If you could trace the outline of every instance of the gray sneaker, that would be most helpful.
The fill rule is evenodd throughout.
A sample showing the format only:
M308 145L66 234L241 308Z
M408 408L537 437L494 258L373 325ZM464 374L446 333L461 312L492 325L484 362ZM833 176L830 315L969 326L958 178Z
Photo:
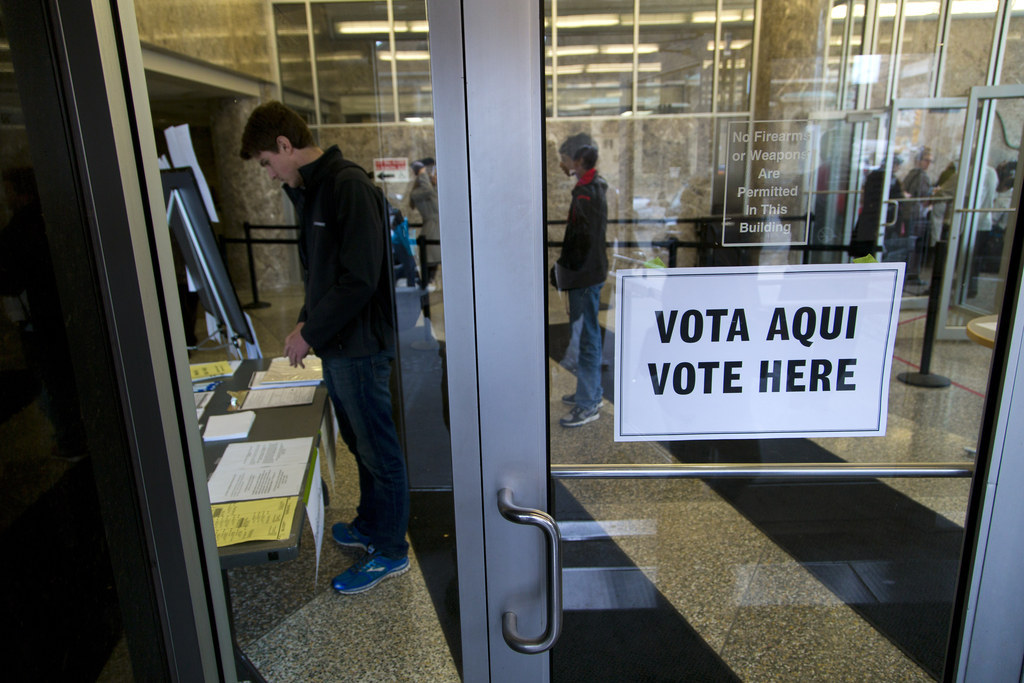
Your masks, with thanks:
M567 394L562 396L561 400L564 404L572 406L576 406L576 400L575 393L571 394ZM604 400L602 397L597 404L597 409L604 405Z
M585 409L577 406L571 410L569 414L560 419L561 426L566 428L577 427L597 420L600 416L600 411L601 403L590 409Z

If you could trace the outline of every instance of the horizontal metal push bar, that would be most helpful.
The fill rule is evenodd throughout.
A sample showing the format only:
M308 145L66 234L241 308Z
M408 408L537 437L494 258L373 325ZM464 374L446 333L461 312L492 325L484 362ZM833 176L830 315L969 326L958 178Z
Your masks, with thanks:
M702 479L707 478L798 478L821 479L877 478L953 478L973 476L975 468L973 463L872 464L830 463L811 464L787 463L754 465L748 464L716 464L558 465L550 465L550 477L557 479L601 478L607 479L678 478Z

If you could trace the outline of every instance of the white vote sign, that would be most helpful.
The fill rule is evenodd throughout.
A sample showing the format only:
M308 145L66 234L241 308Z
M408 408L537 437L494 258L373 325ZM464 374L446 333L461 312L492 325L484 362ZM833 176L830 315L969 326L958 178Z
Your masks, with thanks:
M880 436L885 434L890 372L905 265L899 263L619 270L616 295L615 436L616 441L813 437Z

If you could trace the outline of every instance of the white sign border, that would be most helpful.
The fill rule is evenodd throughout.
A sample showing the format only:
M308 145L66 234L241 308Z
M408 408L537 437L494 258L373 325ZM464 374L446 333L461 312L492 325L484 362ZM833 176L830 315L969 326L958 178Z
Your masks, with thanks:
M741 266L621 270L616 272L615 313L616 328L615 339L615 361L613 383L614 438L615 442L755 439L806 438L884 436L887 424L889 391L895 342L899 321L900 300L906 264L899 262L870 263L781 265L777 266ZM761 276L769 274L820 273L824 271L841 271L845 273L860 271L890 271L893 277L888 326L885 343L884 364L879 380L878 394L877 429L841 429L764 431L742 430L723 432L666 432L654 434L623 434L621 413L623 377L622 347L624 342L625 291L624 280L631 277L644 279L698 275L702 276L721 275Z

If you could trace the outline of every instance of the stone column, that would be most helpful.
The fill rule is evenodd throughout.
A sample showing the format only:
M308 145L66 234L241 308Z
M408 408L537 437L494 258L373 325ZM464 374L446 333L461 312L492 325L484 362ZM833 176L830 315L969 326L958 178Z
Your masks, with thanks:
M267 174L256 162L243 160L239 155L241 135L249 115L261 101L256 98L224 99L213 113L211 124L216 170L219 180L221 216L221 235L238 239L244 236L243 223L267 225L288 225L294 223L287 198L279 184L270 180ZM302 283L296 247L292 245L257 245L253 248L257 286L260 292L284 289ZM240 243L227 246L227 264L236 288L241 292L250 292L250 277L245 246ZM296 232L291 230L273 231L254 232L254 238L295 238ZM251 294L239 294L243 304L251 301Z
M756 78L757 89L754 107L756 120L767 120L785 118L799 118L804 115L785 106L778 98L778 85L790 78L808 79L822 77L824 71L825 33L823 29L828 18L831 5L831 0L787 0L783 2L767 0L761 3L760 40ZM816 89L822 85L804 81L801 88ZM786 92L793 92L794 86L787 86ZM806 111L805 105L798 105L802 111Z

